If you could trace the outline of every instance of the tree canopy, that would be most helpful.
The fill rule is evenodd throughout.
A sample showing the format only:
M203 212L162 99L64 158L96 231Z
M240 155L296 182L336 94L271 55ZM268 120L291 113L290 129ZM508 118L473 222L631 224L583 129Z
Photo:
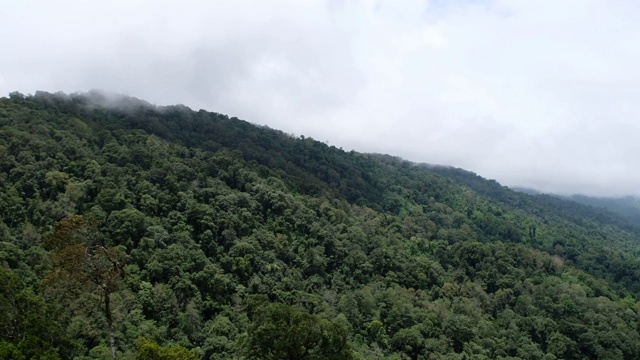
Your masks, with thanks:
M15 93L0 102L0 359L15 359L403 359L640 359L640 225L631 217L553 197L520 193L461 169L415 164L387 155L348 152L309 138L295 136L216 113L191 110L183 106L157 107L127 96L113 102L98 92L70 95L42 93L28 96Z

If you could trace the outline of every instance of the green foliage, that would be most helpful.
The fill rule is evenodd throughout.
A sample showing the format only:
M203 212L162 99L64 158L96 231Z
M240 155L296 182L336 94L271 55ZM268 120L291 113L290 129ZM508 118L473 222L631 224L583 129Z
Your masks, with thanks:
M64 334L64 330L58 320L59 311L45 302L42 298L26 288L18 272L0 268L0 358L5 359L60 359L64 356L71 356L72 343Z
M98 92L72 95L39 93L33 96L14 94L0 103L0 358L150 358L441 359L582 359L587 358L632 359L640 357L640 251L638 226L611 212L543 195L533 196L515 192L461 169L417 165L388 156L346 152L306 137L299 138L222 115L178 106L158 108L133 98L109 99Z
M143 338L139 340L139 348L135 357L136 360L197 360L198 356L193 352L179 345L161 346L150 340Z
M253 310L253 320L248 329L247 354L248 359L286 359L295 360L315 359L319 360L324 359L346 360L354 358L349 346L348 333L346 329L338 323L319 318L293 306L276 303L263 305Z

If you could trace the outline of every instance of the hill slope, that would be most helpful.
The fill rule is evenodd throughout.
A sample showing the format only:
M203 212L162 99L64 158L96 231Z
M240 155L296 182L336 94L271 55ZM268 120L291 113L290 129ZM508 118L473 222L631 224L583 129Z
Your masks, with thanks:
M40 93L26 97L16 93L0 100L0 274L5 281L0 285L0 357L98 358L116 355L122 358L157 358L165 353L184 358L407 359L514 359L639 358L640 340L637 296L640 292L639 229L615 213L546 196L521 194L464 170L413 164L394 157L346 152L308 138L298 138L223 115L176 106L159 108L133 98L114 98L95 92L72 95Z
M591 206L595 208L606 209L623 217L628 222L636 226L640 226L640 198L635 196L613 197L597 197L577 194L569 196L554 194L548 194L551 196L575 202L581 204ZM541 195L542 193L534 189L513 187L512 190L531 195Z
M595 207L604 208L621 215L630 222L636 224L640 224L640 200L636 197L630 196L615 198L593 197L581 195L573 195L568 199L579 203Z

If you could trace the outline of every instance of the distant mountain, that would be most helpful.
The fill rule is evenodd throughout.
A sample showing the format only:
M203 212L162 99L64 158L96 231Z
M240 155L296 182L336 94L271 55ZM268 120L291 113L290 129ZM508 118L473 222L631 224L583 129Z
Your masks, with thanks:
M596 208L605 209L620 215L630 222L637 226L640 226L640 198L634 196L612 197L597 197L578 194L567 196L568 195L546 194L549 196L571 201ZM535 189L515 186L517 187L510 187L515 191L531 195L542 195L543 193Z
M618 197L617 198L611 197L591 197L583 195L574 195L567 198L573 201L583 204L607 209L617 213L621 215L630 221L636 224L640 224L640 198L632 196Z

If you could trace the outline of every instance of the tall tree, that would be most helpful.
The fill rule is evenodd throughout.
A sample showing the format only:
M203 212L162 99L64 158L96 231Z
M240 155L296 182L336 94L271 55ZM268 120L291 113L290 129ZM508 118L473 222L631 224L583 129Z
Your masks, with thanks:
M111 295L118 290L121 282L125 276L125 254L120 249L107 245L105 240L99 231L97 222L91 219L76 215L56 223L53 234L46 239L45 245L49 247L53 253L54 259L54 266L46 278L46 283L64 292L61 294L66 303L72 303L78 294L86 293L98 296L106 321L112 357L117 360L117 349L113 321L111 301ZM73 308L80 310L74 304Z

